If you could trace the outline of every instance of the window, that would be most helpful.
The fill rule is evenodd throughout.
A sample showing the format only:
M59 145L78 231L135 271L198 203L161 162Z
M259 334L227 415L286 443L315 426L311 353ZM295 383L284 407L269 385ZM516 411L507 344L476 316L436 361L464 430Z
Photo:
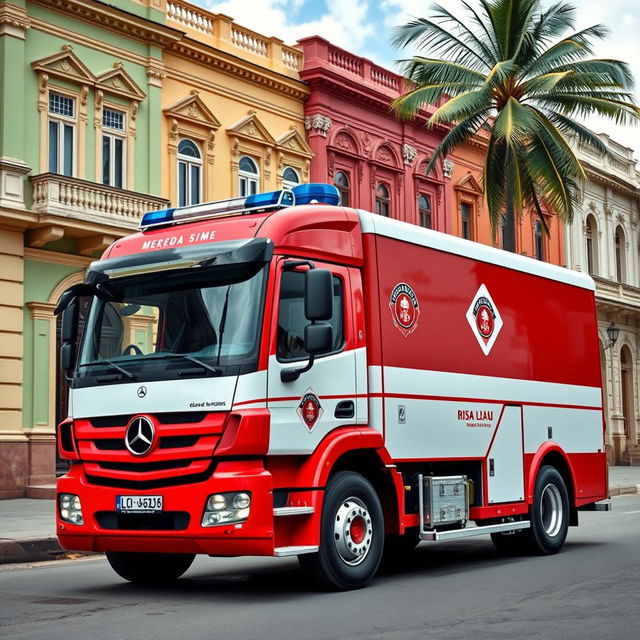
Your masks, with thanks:
M49 162L49 172L69 176L74 175L75 137L75 99L55 92L49 92L48 142Z
M309 323L304 314L304 272L288 271L282 274L278 321L277 358L282 361L307 359L309 355L304 349L304 328ZM333 346L331 353L338 351L343 347L343 294L342 281L335 275L333 281L334 294L333 299L333 314L330 323L333 329Z
M540 221L536 221L534 227L534 242L535 258L541 261L545 259L545 253L544 240L542 228L542 225Z
M462 202L460 206L461 216L461 236L466 239L472 239L472 204Z
M586 242L586 253L588 274L597 275L598 271L597 269L598 259L597 234L598 234L595 220L593 216L589 215L587 221L585 228Z
M283 174L283 187L291 189L300 183L299 175L294 169L290 167L285 167Z
M255 161L251 158L247 156L240 157L239 166L239 196L247 196L257 193L259 189L259 182L260 178L258 169Z
M621 227L617 227L615 234L615 249L616 273L617 281L621 283L626 280L625 253L625 238L624 233Z
M125 186L125 173L126 121L126 113L104 107L103 112L102 160L103 170L103 184L121 188Z
M419 223L422 227L428 228L432 228L432 216L431 203L430 199L427 195L421 194L418 199L418 203Z
M375 213L389 218L390 202L389 189L383 184L379 184L376 190L375 209Z
M178 206L187 206L197 204L201 202L202 182L202 156L199 148L196 143L189 139L183 139L179 141L178 150Z
M341 205L346 207L350 206L350 186L348 176L343 171L339 171L335 173L334 184L338 190L340 195L340 201Z

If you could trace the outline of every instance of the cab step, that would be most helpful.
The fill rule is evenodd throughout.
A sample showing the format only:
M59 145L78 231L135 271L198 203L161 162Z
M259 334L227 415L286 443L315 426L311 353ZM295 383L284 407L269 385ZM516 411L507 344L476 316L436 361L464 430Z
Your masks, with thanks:
M311 553L315 553L319 551L319 546L291 546L287 547L280 547L274 549L274 556L281 557L294 556Z
M488 534L497 533L516 532L514 531L530 528L530 521L517 521L484 526L475 526L445 531L424 531L420 533L421 540L440 541L458 539Z
M280 516L288 516L301 515L312 514L315 512L315 508L312 506L299 506L295 507L278 507L273 509L273 515L277 517Z

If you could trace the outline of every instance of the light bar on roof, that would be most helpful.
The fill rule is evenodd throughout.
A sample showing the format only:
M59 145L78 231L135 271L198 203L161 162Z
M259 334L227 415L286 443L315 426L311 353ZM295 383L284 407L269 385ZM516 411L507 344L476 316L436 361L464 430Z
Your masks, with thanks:
M144 213L138 229L144 230L193 221L227 216L239 213L246 214L292 206L298 204L339 204L340 198L336 187L331 184L311 184L299 185L291 189L286 189L207 203L178 208L171 208Z

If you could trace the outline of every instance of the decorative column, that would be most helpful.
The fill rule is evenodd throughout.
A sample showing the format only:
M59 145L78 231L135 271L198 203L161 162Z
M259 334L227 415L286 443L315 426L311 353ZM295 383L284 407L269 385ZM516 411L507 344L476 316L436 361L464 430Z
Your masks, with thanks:
M314 155L314 160L311 164L310 178L311 182L331 182L329 172L327 149L327 133L333 124L330 118L319 113L305 116L305 128L307 132L308 141Z

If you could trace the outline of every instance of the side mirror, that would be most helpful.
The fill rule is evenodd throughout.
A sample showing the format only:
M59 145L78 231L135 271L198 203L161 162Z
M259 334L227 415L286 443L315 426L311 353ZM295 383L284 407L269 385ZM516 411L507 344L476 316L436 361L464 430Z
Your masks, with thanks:
M304 333L304 347L307 352L314 355L329 352L333 345L333 330L331 325L326 323L318 323L305 326Z
M62 345L60 352L60 366L63 371L69 371L73 368L75 364L76 354L76 347L75 343L71 342L67 342Z
M61 338L63 343L75 342L77 338L79 315L79 303L76 299L63 310L62 317Z
M309 269L305 274L305 296L304 300L305 308L305 317L310 321L325 321L330 320L333 314L333 283L331 271L324 269Z

